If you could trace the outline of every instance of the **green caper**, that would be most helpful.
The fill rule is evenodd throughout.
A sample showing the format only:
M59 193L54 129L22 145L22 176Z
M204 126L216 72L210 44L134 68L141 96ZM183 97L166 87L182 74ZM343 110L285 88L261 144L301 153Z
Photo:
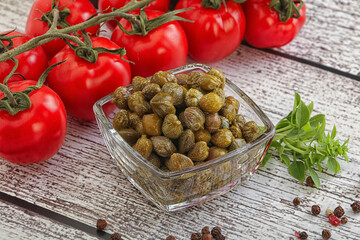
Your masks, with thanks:
M141 91L142 91L144 87L148 84L149 84L149 81L145 78L138 76L137 76L132 79L132 87L134 91L134 92Z
M191 88L198 89L200 88L198 83L198 79L205 73L195 72L191 72L189 75L189 77L187 81L188 90L189 89Z
M225 99L225 104L230 104L234 106L236 110L236 112L238 112L240 105L239 101L235 98L232 96L227 96Z
M229 147L228 146L229 151L232 151L241 147L245 145L246 145L246 143L245 139L241 138L235 138L233 142L231 143Z
M162 167L161 166L161 162L160 158L156 155L157 154L151 153L149 157L147 158L149 162L150 162L155 166L158 168Z
M196 161L203 161L208 157L209 151L209 147L208 147L206 142L202 141L198 141L200 142L196 142L193 148L189 151L188 156L191 160Z
M217 158L222 156L228 153L228 150L227 149L214 146L209 149L209 154L207 160L209 160Z
M217 132L212 135L211 142L213 144L216 146L224 148L226 148L234 141L234 137L232 134L230 130L226 129L219 129Z
M176 171L188 168L194 166L194 164L192 160L188 157L182 154L178 153L173 153L169 159L165 161L165 163L167 167L170 171Z
M238 128L242 129L246 122L245 118L240 114L237 114L234 120L233 121L233 125L237 126Z
M113 99L110 101L113 103L120 109L128 109L128 99L131 94L129 90L125 87L119 87L114 91L113 95Z
M152 136L156 136L161 135L162 131L161 132L162 120L157 114L147 114L142 117L142 123L144 130L144 132L148 135Z
M209 143L211 139L211 135L209 131L204 129L201 129L199 130L194 133L195 137L195 142L203 141L207 143Z
M149 83L149 84L145 86L142 90L142 92L146 99L151 100L157 93L161 92L161 89L159 85L155 83Z
M168 94L163 92L159 92L151 99L150 104L153 111L154 112L160 117L163 118L168 114L175 114L176 112L176 110L173 104L173 98Z
M237 125L234 125L230 126L229 130L230 130L235 138L242 138L242 133L241 129L236 126Z
M221 85L219 86L223 89L224 89L226 81L226 79L224 73L223 73L220 71L214 68L213 68L209 70L208 73L209 74L213 75L217 77L221 80Z
M153 146L154 151L160 156L163 157L169 157L174 153L176 152L176 148L175 146L170 139L164 136L152 136L151 139Z
M177 79L177 83L180 85L185 86L187 85L187 82L189 78L190 77L186 74L178 74L176 75L175 75Z
M207 114L205 118L205 127L210 133L214 133L215 132L220 128L221 124L221 119L218 113L209 113L211 114Z
M172 96L174 105L177 106L181 105L184 101L186 92L186 89L180 85L176 83L167 83L163 85L162 90L163 92L167 93Z
M219 111L222 107L224 103L222 99L215 93L209 93L205 95L199 100L199 105L202 110L206 112L209 112L214 113Z
M188 90L185 95L185 103L187 107L198 107L199 105L199 100L203 97L203 93L200 91L194 88L192 88Z
M242 129L242 132L244 137L246 141L246 142L250 142L254 140L261 135L261 131L257 124L253 121L246 122Z
M122 138L130 145L134 145L139 138L140 138L141 134L135 130L131 128L127 128L129 129L122 129L118 131L117 131Z
M119 130L130 127L129 126L129 116L128 111L124 109L120 109L115 115L115 116L113 120L113 125L114 129L118 131Z
M184 153L187 152L193 148L195 144L195 136L192 130L188 129L184 131L183 132L180 136L178 143L178 149L180 153Z
M129 115L129 120L130 126L141 134L145 134L144 129L142 122L142 120L136 113L132 112L130 112Z
M142 92L135 92L129 97L128 102L128 106L131 111L136 113L140 116L142 116L147 113L150 113L151 111L151 107L149 103L143 95Z
M225 103L225 99L226 99L224 90L221 88L217 88L213 90L212 93L216 93L223 101L223 103Z
M197 131L201 129L204 129L205 117L204 113L198 108L196 107L189 107L185 109L184 114L184 119L186 126L190 129L194 131Z
M203 74L205 75L200 76L198 80L198 85L199 83L200 88L206 91L211 91L219 87L220 87L221 83L221 79L220 79L216 76L208 74Z
M230 124L229 120L225 117L220 115L219 118L220 116L221 122L220 129L229 129L230 125Z
M175 114L168 114L164 119L162 126L162 131L164 135L165 136L171 139L178 139L180 136L183 130L183 127L181 123Z
M165 83L174 82L172 83L177 83L177 79L176 79L175 75L169 72L162 71L158 71L152 76L150 81L151 83L155 83L159 85L162 88Z
M138 139L136 143L133 147L134 151L135 150L142 156L146 159L149 157L152 152L153 148L151 140L146 137L146 135L142 135L141 138Z
M229 120L229 123L232 123L236 116L237 111L236 110L235 106L231 104L226 104L221 108L220 113L221 115L225 117Z

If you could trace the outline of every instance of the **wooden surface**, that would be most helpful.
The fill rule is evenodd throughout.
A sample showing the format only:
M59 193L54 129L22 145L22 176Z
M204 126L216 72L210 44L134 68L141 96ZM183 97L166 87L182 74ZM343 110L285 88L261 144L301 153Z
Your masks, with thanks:
M227 239L288 239L294 237L294 231L307 231L310 239L321 239L321 231L325 228L331 230L334 239L360 240L360 215L352 212L349 204L360 199L360 88L359 65L360 53L359 14L356 10L360 4L358 0L316 1L306 1L308 21L298 37L288 46L268 51L260 50L243 45L227 59L210 65L221 70L253 99L275 123L292 109L294 91L300 93L306 103L314 100L314 112L326 114L329 131L336 123L339 139L343 141L350 137L349 154L350 164L341 159L341 173L335 176L325 172L319 175L322 182L320 189L308 187L292 178L287 172L287 168L274 157L266 167L257 171L250 181L219 198L200 206L176 213L165 213L159 210L134 188L118 170L107 151L95 122L81 122L69 117L67 137L63 146L57 155L43 163L21 166L0 160L0 239L108 239L110 233L119 232L127 239L164 239L170 234L179 239L190 239L190 233L200 231L203 226L221 226ZM33 0L14 1L0 0L0 32L14 28L24 31L27 15ZM323 211L328 208L333 208L342 205L350 222L336 228L329 224ZM98 217L108 220L107 235L101 235L94 230ZM313 204L319 204L323 212L317 217L311 215L310 209ZM292 199L297 196L304 200L298 208L293 206Z

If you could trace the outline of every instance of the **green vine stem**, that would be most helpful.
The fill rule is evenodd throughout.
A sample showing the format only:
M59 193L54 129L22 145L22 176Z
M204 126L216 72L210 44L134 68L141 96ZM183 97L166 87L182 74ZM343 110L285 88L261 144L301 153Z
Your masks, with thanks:
M291 18L298 18L302 15L300 15L300 10L303 6L304 4L302 0L295 1L293 0L272 0L269 5L270 11L279 13L279 18L282 22L286 22Z
M53 15L54 16L53 23L48 31L44 34L37 37L32 38L27 42L19 46L8 51L4 52L0 54L0 62L8 60L16 56L29 50L40 46L48 42L57 38L66 39L80 45L84 44L77 36L68 35L102 23L106 21L112 20L116 17L121 17L125 18L131 15L126 13L143 7L155 0L140 0L142 1L131 0L127 5L123 7L112 12L92 17L84 22L74 25L60 29L57 29L57 25L55 22L57 23L59 14L58 13ZM54 13L59 9L53 9Z
M205 8L212 8L216 10L220 9L221 5L221 3L223 3L225 7L226 10L226 1L230 1L228 0L202 0L202 4L201 6ZM230 0L238 3L243 3L247 0Z

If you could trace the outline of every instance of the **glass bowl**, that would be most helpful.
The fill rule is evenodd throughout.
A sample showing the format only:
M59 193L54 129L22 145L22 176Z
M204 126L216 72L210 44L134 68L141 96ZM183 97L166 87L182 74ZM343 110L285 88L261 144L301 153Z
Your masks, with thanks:
M94 111L99 128L104 138L105 143L111 155L120 169L132 184L158 207L163 210L168 211L175 211L198 205L215 198L227 192L238 184L248 181L255 172L261 162L267 151L275 132L275 128L269 119L257 105L241 90L237 86L227 79L225 90L226 96L233 96L240 102L240 108L239 112L245 117L247 121L254 121L265 129L263 133L255 140L223 156L194 166L183 170L172 172L165 172L156 167L134 150L117 132L112 125L113 112L107 118L102 109L103 105L107 104L111 104L112 94L105 97L96 102L94 106ZM206 72L210 70L210 67L200 64L191 64L169 71L175 74L186 73L193 71ZM131 86L127 87L132 91Z

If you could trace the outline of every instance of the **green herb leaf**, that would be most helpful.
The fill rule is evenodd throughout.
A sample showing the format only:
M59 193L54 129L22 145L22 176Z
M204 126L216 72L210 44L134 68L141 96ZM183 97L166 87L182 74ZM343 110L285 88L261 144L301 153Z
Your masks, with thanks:
M320 186L320 180L317 173L311 168L307 169L309 170L310 175L312 179L315 184L315 185L318 189Z
M282 155L281 153L280 158L288 167L290 164L290 159L287 155L283 154Z
M264 167L268 161L269 161L272 156L272 153L267 153L263 159L260 165L260 167Z
M296 122L297 126L299 129L306 125L308 122L310 117L310 113L309 110L305 104L301 101L298 108L297 107L296 114Z
M337 174L340 170L340 165L336 159L332 157L329 157L327 163L327 167L328 165L329 170L335 174Z
M302 182L305 180L305 166L304 162L300 161L295 161L289 165L288 171L293 177Z
M336 136L336 127L334 124L331 134L331 138L334 139Z

